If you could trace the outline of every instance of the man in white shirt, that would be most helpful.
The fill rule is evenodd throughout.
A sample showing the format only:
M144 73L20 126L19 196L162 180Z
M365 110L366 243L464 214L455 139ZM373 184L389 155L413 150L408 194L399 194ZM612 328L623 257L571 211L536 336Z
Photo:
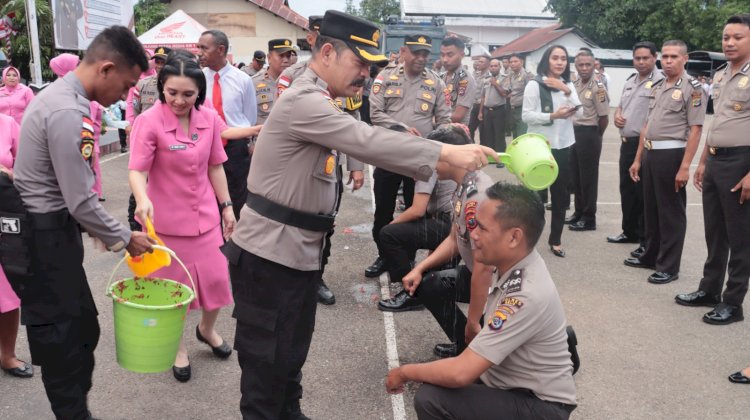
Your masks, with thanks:
M206 77L206 101L210 102L229 127L246 127L255 125L257 118L257 110L256 97L254 85L250 76L228 63L227 54L229 43L226 34L217 30L208 30L201 35L198 44L198 55L200 64ZM224 164L224 168L235 215L239 221L240 210L245 203L247 195L247 180L250 164L249 139L244 139L227 141L223 139L224 146L228 159Z

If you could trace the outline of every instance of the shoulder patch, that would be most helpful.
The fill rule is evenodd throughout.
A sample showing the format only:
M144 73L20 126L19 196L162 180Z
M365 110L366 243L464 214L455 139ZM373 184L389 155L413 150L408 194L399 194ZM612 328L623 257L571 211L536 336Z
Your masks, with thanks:
M476 218L476 214L478 206L478 201L470 201L465 204L464 209L464 215L466 228L470 231L472 231L476 228L477 224Z
M523 273L523 269L515 269L509 276L506 280L500 287L501 290L507 294L516 293L522 291Z
M86 162L91 162L91 158L93 154L94 150L94 140L93 121L87 116L83 116L82 121L81 136L80 151L83 158Z

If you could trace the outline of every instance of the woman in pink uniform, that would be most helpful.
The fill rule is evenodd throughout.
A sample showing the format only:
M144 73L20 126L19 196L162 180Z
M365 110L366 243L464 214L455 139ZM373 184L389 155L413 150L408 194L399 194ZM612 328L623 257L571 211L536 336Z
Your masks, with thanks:
M160 101L136 119L131 132L130 183L137 203L136 216L142 221L147 217L151 219L158 234L165 243L186 264L196 284L198 297L191 305L191 309L202 309L202 317L196 329L197 338L210 346L217 357L228 358L232 349L214 330L220 308L232 303L227 261L218 248L223 244L222 235L227 239L236 224L222 163L228 159L222 147L221 135L223 124L215 111L203 105L206 93L205 78L197 63L171 55L158 77L158 86ZM174 377L181 382L190 380L191 370L186 347L182 341L173 368ZM177 263L151 274L151 276L172 279L190 285L189 279Z
M32 90L28 87L20 83L20 74L15 67L9 66L3 70L2 77L3 87L0 87L0 114L11 116L20 127L22 118L26 108L34 97Z
M18 329L20 300L11 287L0 265L0 368L9 374L17 377L28 378L33 376L33 366L16 358L15 347ZM13 179L13 166L18 146L19 134L19 125L9 116L0 114L0 168L1 176L8 176Z

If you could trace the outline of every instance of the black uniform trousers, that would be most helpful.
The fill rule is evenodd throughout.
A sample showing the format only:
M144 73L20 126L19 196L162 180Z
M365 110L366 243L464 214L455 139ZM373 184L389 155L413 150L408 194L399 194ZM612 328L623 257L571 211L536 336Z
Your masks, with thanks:
M316 295L321 275L321 271L300 271L270 261L243 250L230 241L222 249L228 258L235 306L233 316L237 321L234 347L238 354L238 361L242 371L240 387L241 393L240 410L244 419L283 419L287 411L302 397L301 370L307 358L314 328L317 304Z
M326 234L324 242L324 247L322 253L322 270L324 271L331 253L331 238L335 231L335 225L333 229L332 227ZM343 171L341 165L337 165L337 188L338 198L336 207L335 211L338 213L340 206L343 193L344 189L343 180ZM321 280L322 278L322 273L321 271Z
M474 140L477 129L479 129L480 137L482 133L482 121L478 119L480 108L481 110L481 105L475 103L472 107L470 114L470 118L468 127L470 131L470 135L472 140Z
M249 172L251 158L248 147L249 142L246 138L241 140L229 140L224 149L227 155L228 159L223 165L228 184L228 188L236 219L239 220L240 216L240 212L247 198L247 179Z
M722 300L729 305L741 306L748 289L748 281L750 277L750 203L738 204L741 191L733 192L729 191L750 171L750 148L743 152L708 157L703 182L703 203L705 232L708 254L699 288L711 295L720 295L728 262L728 277Z
M421 385L414 398L414 403L417 414L419 420L440 420L444 419L489 420L505 419L524 420L567 420L576 406L561 403L542 400L535 395L530 390L522 389L510 389L506 390L489 387L479 382L462 388L451 389L429 384Z
M639 141L639 136L625 138L620 147L619 170L619 187L621 198L622 220L622 230L624 234L630 238L638 238L642 244L644 240L643 199L643 187L641 183L634 182L630 176L629 170L633 163L637 152Z
M481 137L481 144L491 148L499 152L505 152L506 148L505 133L506 118L505 105L501 105L496 107L484 107L483 112L483 131Z
M686 232L686 192L685 187L680 188L679 192L675 192L675 178L681 164L684 154L685 148L645 150L641 171L641 179L643 183L645 231L646 240L645 251L639 260L648 265L654 265L657 271L676 275L679 271Z
M468 303L471 295L471 271L464 265L460 265L452 269L428 272L423 278L415 294L418 299L433 315L451 342L456 343L459 354L466 348L465 337L465 331L467 319L456 303L459 302Z
M81 235L77 222L70 215L66 209L57 212L45 214L30 214L34 229L32 251L33 275L30 279L8 278L22 301L21 310L22 323L26 326L32 363L41 367L42 379L51 408L57 419L74 420L92 418L87 406L87 395L92 386L92 376L94 368L94 351L98 343L100 332L96 309L83 267L84 252Z
M512 118L512 124L511 128L512 138L515 139L527 132L528 126L522 119L522 106L519 105L515 107L511 106L511 111L510 111Z
M380 239L383 246L383 253L380 257L384 258L391 282L401 282L404 276L411 271L411 261L417 250L422 249L434 250L442 243L449 234L451 229L451 215L449 211L432 217L428 216L411 222L390 224L382 228L380 232Z
M570 171L569 167L570 161L570 147L559 149L552 149L551 152L557 163L558 167L558 176L554 182L549 188L551 205L552 207L550 221L551 224L548 244L555 246L561 245L561 236L564 225L566 209L570 206L570 196L568 187L570 175Z
M582 222L596 224L596 216L598 192L599 164L602 147L602 138L599 134L598 126L574 126L575 142L570 148L570 174L573 187L575 216L579 217Z
M372 231L373 238L377 246L379 254L382 257L385 251L380 239L380 230L392 221L395 209L399 186L403 183L403 196L406 208L411 206L413 201L415 180L412 178L391 172L381 168L376 168L373 173L375 208L374 221Z

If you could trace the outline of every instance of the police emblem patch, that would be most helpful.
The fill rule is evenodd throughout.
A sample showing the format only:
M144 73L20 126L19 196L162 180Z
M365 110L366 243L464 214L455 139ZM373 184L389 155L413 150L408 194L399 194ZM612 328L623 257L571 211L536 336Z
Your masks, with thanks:
M680 90L675 90L672 95L672 99L676 100L680 100L682 96L682 91Z
M372 93L374 94L378 94L381 90L381 84L377 83L373 85L372 89Z
M735 111L739 112L743 110L743 108L742 104L738 103L735 103L733 108L734 108Z
M470 201L466 203L464 211L464 215L466 226L468 230L472 231L476 228L477 224L476 217L476 213L478 205L478 201Z
M331 155L326 160L325 166L324 170L326 175L330 175L334 172L335 168L336 162L335 156Z
M421 110L425 112L429 109L429 105L426 103L422 103L420 107Z

